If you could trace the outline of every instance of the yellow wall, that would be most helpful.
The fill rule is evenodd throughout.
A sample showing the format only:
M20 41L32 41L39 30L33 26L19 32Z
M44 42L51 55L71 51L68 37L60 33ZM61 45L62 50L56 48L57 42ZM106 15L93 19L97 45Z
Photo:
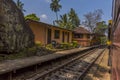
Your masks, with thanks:
M38 41L42 42L41 43L46 45L47 43L47 38L48 34L47 36L48 32L48 29L51 29L51 41L54 40L59 43L63 43L62 40L63 36L62 38L62 33L63 31L69 33L69 42L72 42L72 31L66 30L67 29L63 29L56 27L51 26L53 25L44 24L46 23L37 22L31 21L33 22L28 22L29 25L33 32L35 36L35 42ZM54 38L54 34L55 30L59 30L60 32L60 37L61 38L57 39ZM68 38L66 34L65 35L64 39L66 39L63 41L67 42L67 38Z
M62 38L63 31L69 33L69 42L72 42L72 31L70 31L58 28L54 27L49 28L52 30L51 34L52 32L51 38L52 36L52 40L54 40L59 43L62 43L62 40L63 36ZM55 35L55 30L59 30L60 31L60 35L59 39L55 39L54 37L55 37L54 33ZM67 41L68 36L66 34L65 33L64 40L66 43Z
M31 22L33 23L29 23L30 27L32 30L35 36L35 42L38 41L40 41L42 43L46 43L46 27L42 27L40 27L40 25L37 24L37 23ZM42 26L43 26L42 23L41 25Z
M72 40L77 41L80 46L90 46L90 38L86 38L88 37L86 36L90 34L83 34L83 38L75 38Z

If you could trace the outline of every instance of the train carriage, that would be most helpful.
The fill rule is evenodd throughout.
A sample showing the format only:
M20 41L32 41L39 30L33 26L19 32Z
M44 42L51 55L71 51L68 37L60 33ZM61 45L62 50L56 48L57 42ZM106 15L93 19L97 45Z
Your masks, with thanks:
M111 30L109 31L112 33L108 33L111 35L109 37L112 42L111 49L110 47L110 52L112 60L112 73L111 80L120 80L120 0L113 0L112 16L112 24L109 25L111 26L109 26Z

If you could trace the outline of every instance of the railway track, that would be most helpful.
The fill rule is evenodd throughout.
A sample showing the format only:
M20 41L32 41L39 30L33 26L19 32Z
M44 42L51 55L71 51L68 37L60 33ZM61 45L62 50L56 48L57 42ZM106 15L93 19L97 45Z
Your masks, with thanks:
M91 50L83 54L73 58L72 57L70 61L70 58L68 61L64 62L63 63L48 69L41 73L37 73L37 74L29 78L25 79L26 80L82 80L86 73L94 63L97 59L102 53L104 50L105 49L95 49Z
M44 71L48 71L48 70L58 66L59 65L61 65L65 62L69 61L77 56L84 54L87 52L90 52L96 50L94 49L89 50L91 49L84 51L82 51L77 53L73 53L75 54L64 56L66 57L56 58L56 59L51 61L47 61L43 63L39 64L35 67L34 65L32 69L32 67L25 68L24 70L24 68L19 70L20 71L16 71L14 75L13 73L13 79L11 80L25 80L31 77L32 76L34 76L40 73L43 73ZM37 66L37 70L36 68Z
M13 79L7 79L10 80L25 80L30 78L40 73L42 73L51 69L58 66L59 65L61 65L66 62L69 61L74 58L81 55L86 53L89 52L93 51L97 48L99 47L95 47L93 48L92 48L88 50L81 51L73 54L68 55L58 58L48 61L35 65L25 68L18 70L17 71L13 73L12 78Z

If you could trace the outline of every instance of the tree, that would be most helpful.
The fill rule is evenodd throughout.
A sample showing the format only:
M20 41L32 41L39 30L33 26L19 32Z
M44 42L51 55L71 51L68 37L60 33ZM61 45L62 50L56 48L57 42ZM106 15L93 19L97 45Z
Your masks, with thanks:
M64 15L60 15L60 20L58 22L59 26L63 28L67 28L68 18L67 16L69 15L65 14Z
M98 22L96 25L96 29L95 27L94 32L95 33L102 35L106 35L104 34L107 33L108 27L105 21L100 21L102 22Z
M24 3L23 3L19 0L17 0L16 5L21 11L25 12L26 10L23 9Z
M63 28L68 29L73 29L71 27L72 25L67 14L63 14L65 15L60 15L60 20L58 20L58 25Z
M58 20L58 25L63 28L65 28L71 30L79 26L80 22L80 19L79 18L75 12L75 10L71 8L70 12L67 14L62 15L60 16L60 20Z
M78 16L73 8L72 7L69 13L68 12L69 19L72 25L72 29L76 28L77 26L78 28L80 24L80 20Z
M28 15L27 16L26 14L25 19L29 19L37 21L40 21L40 18L36 16L37 15L33 13Z
M101 19L103 13L104 12L100 9L96 10L94 12L90 12L84 15L85 19L86 20L82 23L87 27L88 27L88 29L92 32L94 32L95 26L96 28L96 23L98 23Z
M51 10L55 12L56 14L56 18L58 22L58 13L57 12L61 10L59 9L63 7L59 4L60 0L52 0L51 4L50 5Z
M97 40L95 41L100 44L105 44L107 40L107 36L105 36L105 32L106 34L108 29L106 22L105 24L105 21L100 21L102 22L99 22L96 24L96 28L94 30L94 35L93 40Z

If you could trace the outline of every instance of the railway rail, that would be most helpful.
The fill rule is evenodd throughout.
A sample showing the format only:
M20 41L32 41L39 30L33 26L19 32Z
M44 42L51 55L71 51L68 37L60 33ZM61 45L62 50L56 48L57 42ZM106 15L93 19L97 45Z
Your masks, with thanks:
M12 71L4 74L2 74L0 76L0 80L36 80L38 77L38 80L39 80L40 77L38 76L43 75L45 76L47 72L48 75L50 71L50 73L51 73L53 69L53 73L55 68L55 70L59 69L60 65L62 68L63 63L64 65L69 63L65 63L68 62L70 63L70 61L76 59L74 58L79 58L81 55L81 58L89 53L94 52L92 51L96 51L97 48L101 48L101 49L106 46L103 45L101 46L94 46L87 49L81 50L82 51L78 50L72 50L68 52L67 50L66 53L68 54L54 54L49 56L48 54L48 56L39 58L40 60L38 63L38 58L36 59L35 57L35 60L37 60L37 63L36 64L31 62L35 62L33 61L28 63L33 63L27 67L25 67L24 68L24 64L22 68L22 64L20 69L17 69L15 68L20 66L15 66L13 69L12 67L13 71L10 69ZM25 61L26 65L25 66L29 64L26 62ZM46 80L44 79L43 79L41 80ZM31 65L34 64L36 65ZM24 61L23 59L22 61ZM30 60L26 60L28 61ZM20 62L19 60L18 62ZM6 68L5 69L6 71Z
M50 68L42 73L38 73L35 75L27 79L24 80L82 80L86 73L94 63L99 57L102 53L104 50L105 49L94 49L92 50L91 50L81 55L75 57L70 60L70 59L67 61L63 63L58 65L59 66L55 66L51 68Z
M34 76L38 74L49 70L53 68L59 66L57 65L61 65L65 62L69 61L74 58L78 56L86 53L86 52L90 52L96 49L90 49L92 50L82 51L81 53L81 51L77 53L64 57L57 59L53 61L46 62L40 65L40 68L37 69L37 71L32 73L31 75L28 73L26 73L30 75L24 75L24 76L19 78L19 80L25 80L29 77ZM18 78L17 76L14 80L18 79Z

